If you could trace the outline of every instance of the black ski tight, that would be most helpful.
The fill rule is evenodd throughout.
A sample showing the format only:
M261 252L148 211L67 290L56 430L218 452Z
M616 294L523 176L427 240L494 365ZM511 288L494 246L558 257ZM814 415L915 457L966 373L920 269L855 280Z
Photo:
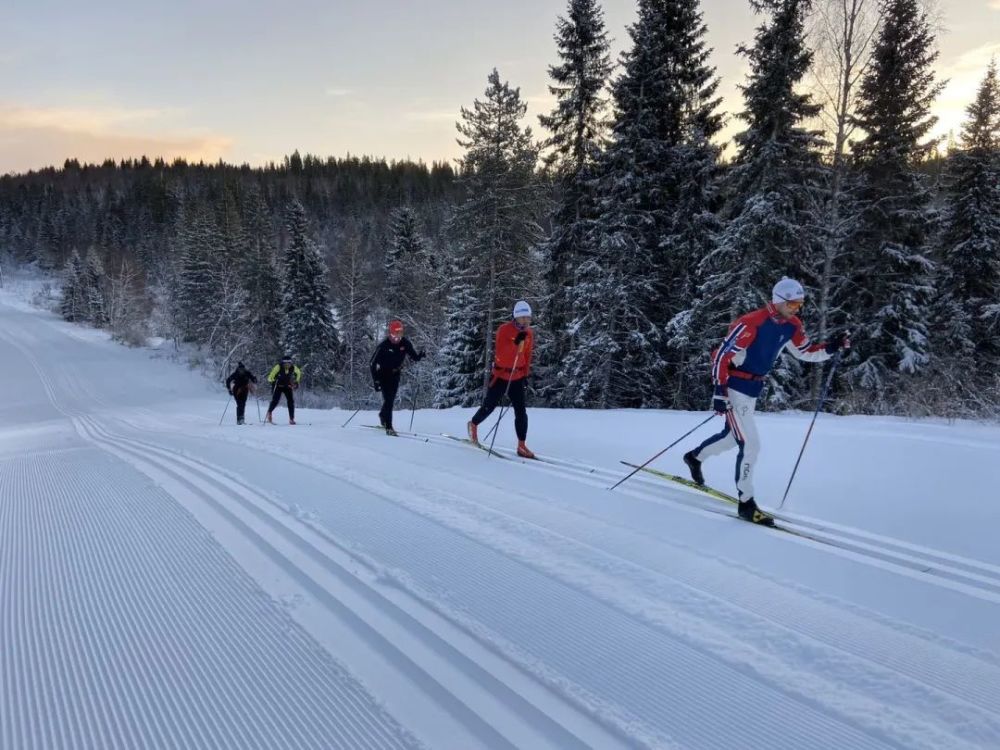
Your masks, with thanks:
M383 404L379 414L380 419L383 425L392 429L393 408L400 382L400 372L387 374L379 379L380 386L383 399Z
M506 390L515 414L515 431L520 442L526 440L528 425L528 419L525 402L525 382L524 378L512 381L494 378L487 390L483 404L472 418L472 422L477 425L481 424L494 410L501 400Z
M275 409L280 401L282 395L285 394L290 419L294 419L294 411L295 407L293 389L289 386L279 386L274 389L273 395L268 410L269 413Z
M233 394L236 402L236 413L237 421L240 422L244 421L245 408L248 397L248 390L244 389L236 389Z

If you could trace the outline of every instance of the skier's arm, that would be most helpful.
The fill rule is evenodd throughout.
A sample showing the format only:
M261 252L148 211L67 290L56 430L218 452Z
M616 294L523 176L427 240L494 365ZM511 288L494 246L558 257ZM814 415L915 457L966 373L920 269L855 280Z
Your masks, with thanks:
M417 362L421 360L423 356L418 355L409 339L403 337L403 345L406 353L410 358L412 360Z
M270 371L267 377L268 383L274 383L277 377L278 373L280 369L280 364L276 364Z
M300 367L294 365L293 369L294 373L294 381L295 385L299 384L301 380L301 376L302 372Z
M820 362L825 361L831 358L832 354L828 352L828 348L825 343L817 344L812 343L805 332L801 322L799 322L791 340L786 344L785 348L797 359L808 362Z
M727 395L727 391L730 367L735 359L746 350L755 339L757 332L757 325L752 321L741 319L733 327L722 344L716 352L713 362L712 377L713 383L716 387L716 393L720 395Z
M377 380L377 376L380 369L379 359L383 348L383 342L380 342L376 347L373 353L370 363L370 369L373 381Z

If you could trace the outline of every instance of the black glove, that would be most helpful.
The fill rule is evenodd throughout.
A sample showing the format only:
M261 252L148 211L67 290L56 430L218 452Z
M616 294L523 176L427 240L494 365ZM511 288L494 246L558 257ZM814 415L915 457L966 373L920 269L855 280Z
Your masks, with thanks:
M712 403L714 412L718 415L724 416L730 410L730 404L728 396L728 387L720 385L715 387L715 392Z
M521 331L516 334L514 341L515 345L520 345L527 337L527 331Z
M231 397L233 395L233 391L231 388L227 388L227 391Z
M842 332L831 339L826 345L826 352L831 355L832 355L841 350L848 350L851 346L850 338L846 332Z
M426 354L423 350L418 353L417 352L416 359L418 361L420 361L425 358Z
M381 383L377 380L373 382L373 387L376 392L380 392L381 390Z

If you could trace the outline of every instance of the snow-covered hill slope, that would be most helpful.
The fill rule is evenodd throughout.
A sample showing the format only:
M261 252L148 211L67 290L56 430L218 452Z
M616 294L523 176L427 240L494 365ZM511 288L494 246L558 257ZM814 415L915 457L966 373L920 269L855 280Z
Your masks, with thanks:
M529 444L551 464L496 458L438 434L461 431L470 411L417 412L414 427L424 438L390 438L371 428L373 413L362 413L344 430L345 412L302 411L294 428L279 408L277 426L219 424L226 392L150 351L128 350L42 313L0 305L0 677L0 747L7 748L614 748L994 748L1000 745L1000 550L996 543L1000 429L981 425L822 417L785 510L799 536L753 527L730 517L728 505L645 475L610 493L606 488L627 471L618 460L644 460L704 417L691 413L533 411ZM809 416L762 417L764 451L758 483L764 505L774 505L783 489ZM729 491L730 458L706 465L710 481ZM656 464L670 472L682 469L679 450ZM496 444L510 449L513 425L506 422Z

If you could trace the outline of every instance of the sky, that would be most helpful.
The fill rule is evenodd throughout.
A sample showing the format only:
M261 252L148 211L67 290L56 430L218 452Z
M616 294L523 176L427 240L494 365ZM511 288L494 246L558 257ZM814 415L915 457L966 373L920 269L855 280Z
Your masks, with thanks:
M556 18L565 12L566 0L295 0L283 3L257 0L87 0L4 0L0 13L0 174L60 164L69 156L90 162L141 155L256 164L278 161L295 149L323 156L372 155L398 159L451 160L461 155L454 128L461 107L482 96L490 70L497 66L503 78L519 88L529 107L528 121L541 136L536 117L551 108L546 68L557 60L553 38ZM935 0L939 22L939 76L950 81L936 106L939 134L957 131L992 54L1000 58L1000 0ZM740 111L738 87L747 69L735 46L751 39L757 20L744 0L702 0L727 113ZM604 7L615 56L629 43L626 27L634 18L635 0L605 0ZM740 128L739 120L730 118L726 136Z

